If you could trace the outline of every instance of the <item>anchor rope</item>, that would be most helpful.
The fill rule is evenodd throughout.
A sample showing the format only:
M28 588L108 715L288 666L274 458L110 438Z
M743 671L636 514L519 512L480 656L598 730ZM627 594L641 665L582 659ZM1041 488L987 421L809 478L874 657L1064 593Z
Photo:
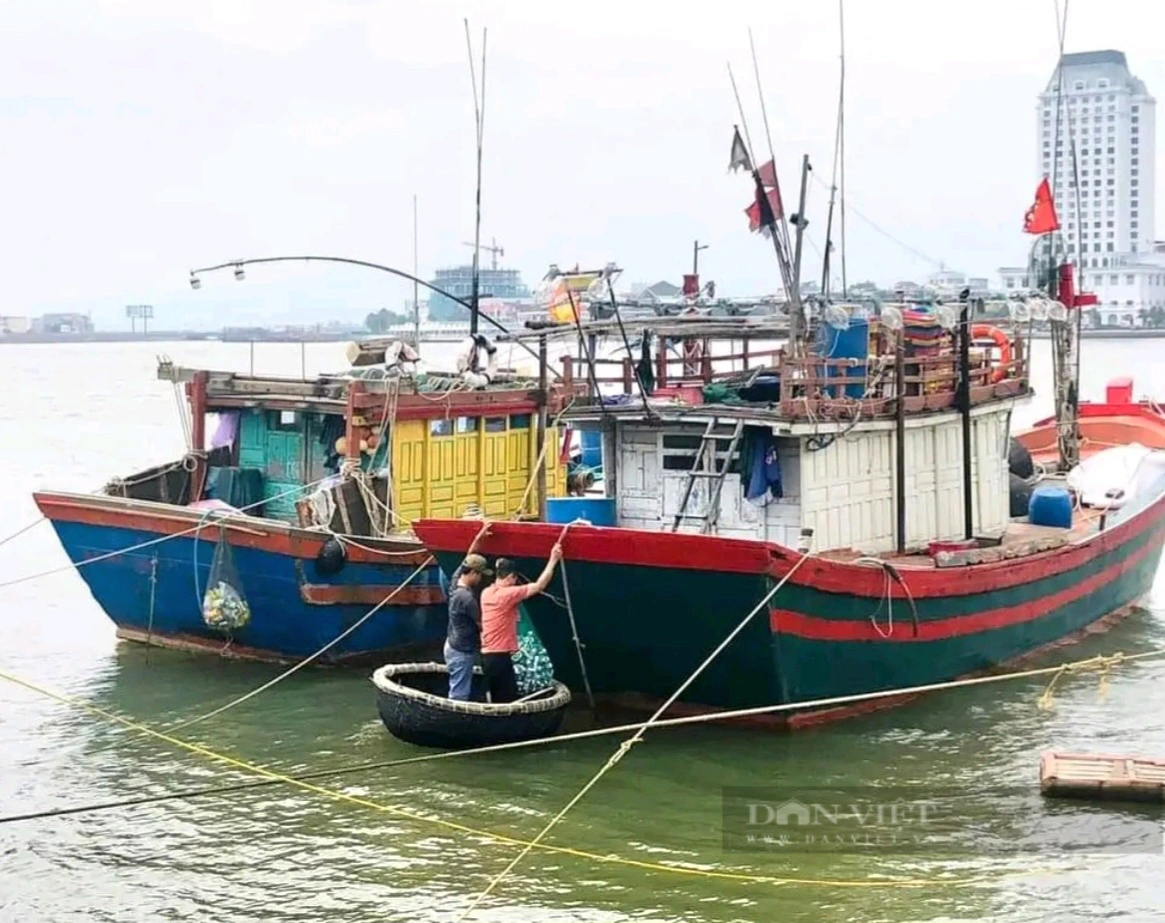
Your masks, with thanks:
M37 519L27 524L15 532L7 536L0 540L0 547L15 539L29 531L36 526L47 520L47 517L42 516Z
M1026 869L1016 872L967 876L891 877L866 879L817 878L765 875L732 869L713 869L634 859L614 854L601 854L577 848L524 840L518 837L486 830L314 784L308 779L340 773L326 770L291 776L171 735L0 669L0 679L178 748L262 778L249 782L220 787L218 792L256 788L262 785L285 784L337 801L367 808L399 818L440 827L463 835L480 838L505 846L524 846L550 854L568 856L595 862L694 878L725 880L751 884L786 885L805 885L846 888L921 887L937 884L965 886L995 881L1006 877L1060 869ZM0 824L46 816L62 816L82 813L86 808L65 809L0 819ZM130 804L145 804L165 800L164 795L126 799ZM192 797L214 794L214 789L200 789L185 796ZM106 803L112 808L122 803Z
M167 731L171 732L184 729L207 720L246 702L284 680L310 664L355 632L365 624L404 589L410 583L436 560L430 556L413 571L405 581L396 587L378 603L351 625L320 648L296 663L275 677L252 690L209 712L169 727Z
M617 749L591 778L570 800L476 897L457 918L458 923L466 919L565 816L573 807L579 803L607 772L615 767L637 742L642 740L646 732L715 660L752 620L785 585L797 571L812 555L806 550L780 580L728 634L720 643L655 712L628 738L620 743Z

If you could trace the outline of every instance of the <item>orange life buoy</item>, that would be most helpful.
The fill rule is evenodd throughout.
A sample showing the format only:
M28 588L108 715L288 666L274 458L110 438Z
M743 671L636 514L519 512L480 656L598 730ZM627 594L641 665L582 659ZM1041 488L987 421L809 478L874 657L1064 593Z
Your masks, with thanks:
M1000 356L991 375L991 383L998 383L1006 379L1012 360L1012 344L1006 333L998 328L988 324L975 324L971 328L972 339L990 339L999 350Z

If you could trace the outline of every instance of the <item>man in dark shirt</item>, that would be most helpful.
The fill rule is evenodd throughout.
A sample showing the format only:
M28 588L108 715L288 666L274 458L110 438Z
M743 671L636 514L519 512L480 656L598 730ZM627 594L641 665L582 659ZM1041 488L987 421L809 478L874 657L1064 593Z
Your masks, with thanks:
M453 587L448 600L449 621L446 641L444 647L444 659L449 671L449 699L469 700L474 667L480 651L481 639L481 617L479 595L483 580L492 573L485 558L481 554L469 553L453 575Z

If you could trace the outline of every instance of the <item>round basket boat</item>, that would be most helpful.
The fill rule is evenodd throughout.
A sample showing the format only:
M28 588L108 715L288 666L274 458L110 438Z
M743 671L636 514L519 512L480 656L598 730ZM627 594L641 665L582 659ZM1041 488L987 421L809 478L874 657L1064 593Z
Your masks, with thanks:
M445 663L391 663L378 669L371 676L377 691L378 710L385 727L394 737L416 745L449 749L458 749L529 740L553 735L559 728L572 697L566 686L557 681L547 688L521 701L500 704L447 699L448 673ZM480 668L474 668L473 697L484 699L484 686Z

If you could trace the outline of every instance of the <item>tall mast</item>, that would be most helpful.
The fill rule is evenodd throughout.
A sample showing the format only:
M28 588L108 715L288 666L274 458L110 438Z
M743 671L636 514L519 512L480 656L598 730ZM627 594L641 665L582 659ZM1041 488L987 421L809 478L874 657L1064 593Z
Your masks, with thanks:
M830 291L833 217L838 188L839 160L841 169L842 196L841 215L841 258L843 298L846 292L844 252L844 97L845 72L843 0L839 0L839 20L841 31L840 84L835 136L835 145L830 190L830 197L827 216L821 287L823 297L828 298Z
M476 73L468 21L464 19L475 111L476 143L476 197L474 251L473 259L470 328L471 335L476 335L478 331L480 286L480 243L483 133L485 91L487 30L483 28L481 71L481 94L479 99Z
M414 275L414 345L419 351L420 345L420 324L419 297L418 247L417 195L413 194L413 213Z

